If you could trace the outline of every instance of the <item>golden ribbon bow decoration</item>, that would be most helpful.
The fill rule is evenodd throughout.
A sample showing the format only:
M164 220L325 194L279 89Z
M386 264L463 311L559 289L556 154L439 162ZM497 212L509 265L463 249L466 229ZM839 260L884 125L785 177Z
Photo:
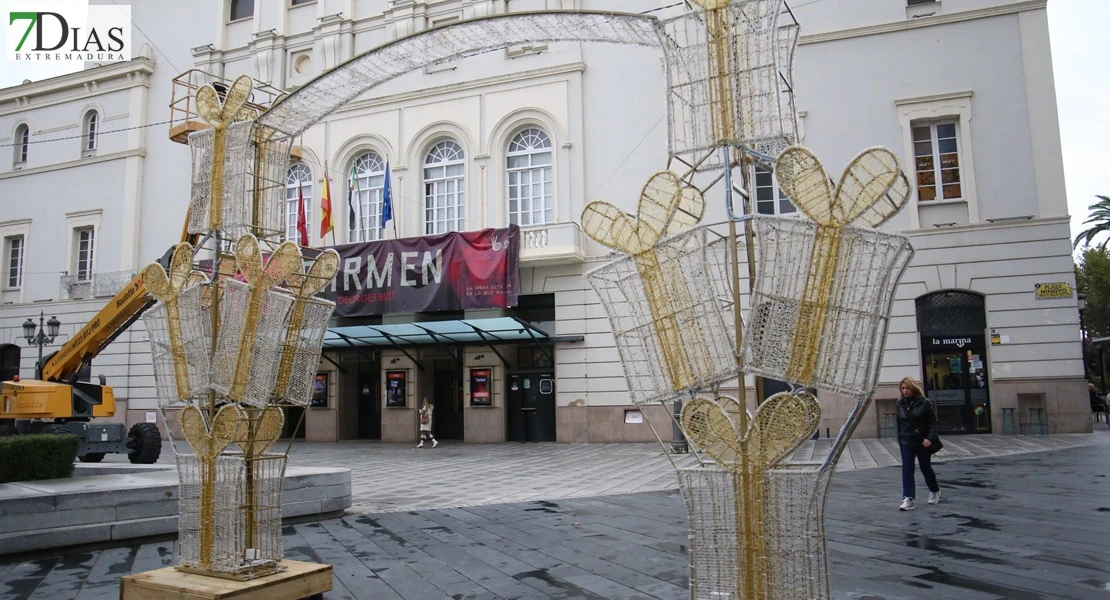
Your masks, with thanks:
M280 394L284 393L289 383L298 346L293 340L299 339L308 300L330 282L339 268L340 256L334 249L329 249L319 255L306 273L304 272L303 261L297 261L297 266L286 279L287 285L292 292L295 299L287 328L286 341L278 371L276 390Z
M897 157L887 148L871 148L863 151L850 161L835 188L818 159L806 147L790 146L778 157L774 171L780 187L797 208L817 224L811 259L798 312L798 320L787 370L787 380L805 386L813 386L822 336L838 269L842 228L858 221L876 228L898 212L904 205L910 193L910 183L900 169Z
M167 315L167 326L171 352L173 358L175 382L179 399L187 399L190 395L189 377L182 333L181 321L178 306L178 297L182 291L196 284L206 282L207 278L202 272L192 270L193 248L189 243L180 243L175 247L170 263L170 268L168 274L161 264L153 263L144 268L140 275L144 285L151 295L165 304Z
M242 75L235 80L227 91L223 102L212 85L205 85L198 89L195 100L198 113L214 130L210 184L209 230L214 231L220 230L222 221L223 209L226 133L228 127L234 122L250 119L255 112L247 104L253 87L250 76Z
M736 403L731 399L721 398L714 400L702 397L694 398L683 406L680 417L682 427L689 440L716 461L719 466L734 473L735 515L737 522L737 544L740 575L737 579L737 598L762 598L767 596L766 584L767 574L765 523L765 471L776 466L814 433L820 421L822 411L815 397L807 391L777 393L769 398L757 408L745 431L741 431L728 413Z
M735 139L735 125L733 99L733 54L730 40L732 19L728 9L731 0L691 0L705 10L707 33L709 104L714 138L717 143L724 144Z
M229 404L222 407L216 414L210 427L206 424L203 413L194 405L187 405L181 414L182 431L184 436L198 456L201 472L200 531L200 561L202 568L207 569L211 567L214 526L216 470L216 458L228 444L242 437L243 413L236 405Z
M245 536L248 547L258 547L257 532L256 525L258 521L256 509L258 505L254 499L256 492L255 483L259 475L257 471L259 464L255 459L263 454L280 437L285 423L284 413L281 407L270 405L258 413L250 411L251 415L258 414L257 420L247 422L239 431L240 437L237 441L244 453L245 463L248 470L246 479L247 513L244 520L245 528Z
M272 254L264 265L258 241L254 236L249 234L243 236L237 241L235 254L238 267L250 289L250 297L243 328L240 335L235 368L229 398L238 401L242 400L245 392L254 352L253 342L261 319L263 303L267 292L271 288L289 277L302 263L298 246L294 243L289 241L282 243Z
M683 287L667 285L682 278L681 273L667 273L675 267L661 261L656 251L656 245L661 239L698 223L704 213L705 201L699 190L682 182L673 172L665 171L653 174L641 191L637 215L633 218L608 202L594 200L585 207L582 214L583 232L597 242L630 255L634 260L641 278L654 323L652 330L664 361L667 374L674 390L687 388L696 382L686 357L677 315L678 310L693 305Z

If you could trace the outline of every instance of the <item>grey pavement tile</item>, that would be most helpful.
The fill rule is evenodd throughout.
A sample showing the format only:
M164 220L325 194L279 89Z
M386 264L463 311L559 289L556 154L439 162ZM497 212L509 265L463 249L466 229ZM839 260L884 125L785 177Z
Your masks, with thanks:
M57 598L76 596L94 564L97 555L88 551L84 553L68 553L62 557L42 580L29 598L35 599L50 600Z
M7 572L0 588L0 598L15 600L29 598L57 563L61 560L61 556L53 556L18 562Z
M381 578L342 547L321 523L307 523L296 527L299 534L316 550L317 554L324 563L333 565L333 579L343 585L346 590L358 600L398 600L402 598L388 586Z
M373 502L337 519L286 526L282 531L288 558L330 563L335 570L335 588L325 599L400 598L406 600L587 598L688 599L687 515L669 461L647 445L547 445L470 447L451 444L423 454L375 444L294 445L294 461L352 465L352 494L375 502L404 490L404 512ZM1110 538L1110 477L1106 477L1110 432L1104 435L1009 439L1001 436L945 440L954 455L936 463L945 501L907 513L898 512L899 467L843 469L834 479L826 512L834 599L945 598L975 600L1109 597L1110 577L1105 540ZM175 545L171 540L102 548L0 558L0 598L114 598L115 576L173 565ZM851 447L853 467L890 463L891 440L869 440ZM811 459L828 450L829 441L807 442ZM659 491L614 495L621 491L643 488L660 481ZM496 504L503 497L522 501Z
M133 546L129 547L109 548L97 552L96 559L85 580L85 587L94 587L109 583L116 585L120 577L131 573L138 547Z

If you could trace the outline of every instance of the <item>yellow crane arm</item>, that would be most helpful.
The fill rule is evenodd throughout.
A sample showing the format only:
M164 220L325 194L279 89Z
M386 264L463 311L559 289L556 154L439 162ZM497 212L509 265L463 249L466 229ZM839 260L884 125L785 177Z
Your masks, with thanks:
M140 276L136 276L57 352L42 366L41 380L67 382L78 374L82 367L118 336L148 308L154 303L154 299L148 295Z
M136 276L123 288L75 335L45 362L38 377L44 381L58 381L69 383L76 378L82 368L110 343L121 334L150 307L156 300L148 294L140 274ZM197 236L189 234L187 230L188 220L187 214L180 241L195 243ZM159 261L167 268L174 248L172 246Z

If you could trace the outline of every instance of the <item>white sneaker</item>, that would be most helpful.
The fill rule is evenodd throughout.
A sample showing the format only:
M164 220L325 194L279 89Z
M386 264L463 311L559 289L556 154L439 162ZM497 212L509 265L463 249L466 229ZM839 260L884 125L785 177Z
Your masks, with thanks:
M906 497L901 504L899 508L900 511L907 511L915 509L913 499Z
M434 439L433 440L433 446L431 447L435 448L438 444L438 440Z
M935 492L930 492L928 498L928 505L934 505L939 503L941 497L941 493L939 490Z
M423 447L424 444L422 440L416 447L419 448Z

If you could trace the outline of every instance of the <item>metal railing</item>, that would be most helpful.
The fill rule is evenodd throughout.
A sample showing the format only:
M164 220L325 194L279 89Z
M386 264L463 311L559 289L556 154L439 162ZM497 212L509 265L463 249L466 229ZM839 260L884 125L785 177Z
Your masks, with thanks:
M198 115L195 99L197 91L204 85L214 85L218 93L231 87L233 80L217 76L198 69L191 69L180 74L172 80L169 133L170 139L183 144L188 142L188 133L205 129L209 126ZM252 92L246 106L260 113L269 108L284 92L254 79Z

